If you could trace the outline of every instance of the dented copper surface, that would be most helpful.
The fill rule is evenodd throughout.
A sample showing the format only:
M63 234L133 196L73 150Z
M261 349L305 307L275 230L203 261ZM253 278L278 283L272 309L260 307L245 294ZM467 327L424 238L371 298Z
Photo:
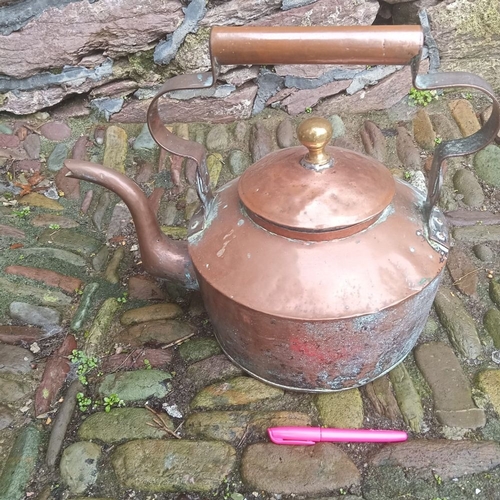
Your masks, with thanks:
M163 235L140 187L120 173L98 165L72 160L65 161L71 176L98 183L116 192L128 205L136 225L144 268L157 276L180 281L189 287L199 286L223 351L237 364L257 378L287 389L312 392L336 391L362 385L390 370L411 351L427 319L445 265L449 244L445 219L436 206L442 182L442 161L447 157L472 153L492 142L500 126L500 108L490 86L477 76L460 73L417 75L423 41L420 27L373 27L213 28L211 38L212 72L173 77L164 84L148 109L148 126L159 146L173 153L194 159L198 165L197 186L202 205L188 225L188 242L173 242ZM220 64L337 63L412 64L414 86L427 89L464 85L484 92L494 101L491 117L480 131L468 138L441 142L434 157L428 197L405 182L393 179L388 170L375 159L347 150L327 146L329 131L322 119L304 125L300 135L305 146L286 149L267 156L248 169L241 178L233 180L213 194L206 164L206 150L202 145L176 137L165 128L157 106L162 95L172 90L204 88L215 85Z

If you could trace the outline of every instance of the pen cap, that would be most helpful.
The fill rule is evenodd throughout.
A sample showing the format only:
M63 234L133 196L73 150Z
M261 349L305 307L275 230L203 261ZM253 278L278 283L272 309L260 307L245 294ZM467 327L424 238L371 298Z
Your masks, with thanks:
M314 445L315 443L320 441L321 433L320 428L306 427L276 427L274 428L268 428L268 433L270 438L273 443L277 444L300 445Z

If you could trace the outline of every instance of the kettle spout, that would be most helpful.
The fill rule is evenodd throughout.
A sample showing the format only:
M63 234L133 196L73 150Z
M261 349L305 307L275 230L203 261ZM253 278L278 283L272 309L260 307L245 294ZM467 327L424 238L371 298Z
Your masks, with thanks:
M193 265L189 256L186 241L175 241L169 238L162 232L146 196L136 183L124 175L112 169L89 162L77 160L66 160L65 165L69 171L66 176L76 178L98 184L114 192L125 202L131 213L136 228L143 265L146 271L155 276L172 280L179 282L189 289L197 289L198 285Z

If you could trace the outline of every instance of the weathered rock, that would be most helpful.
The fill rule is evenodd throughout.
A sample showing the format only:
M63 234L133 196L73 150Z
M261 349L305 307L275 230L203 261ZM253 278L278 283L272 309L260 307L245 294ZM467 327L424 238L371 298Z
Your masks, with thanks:
M79 380L74 380L68 389L65 394L63 403L61 404L55 417L47 448L45 460L49 467L54 467L57 461L58 456L62 448L66 433L68 427L76 407L76 394L85 390Z
M383 376L364 386L365 394L371 402L378 413L392 420L403 417L402 416L392 390L392 386L388 376Z
M67 159L69 152L68 146L63 143L58 143L55 147L51 153L47 160L47 167L50 171L54 172L58 172L63 168L64 162Z
M491 299L495 304L498 307L500 307L500 283L496 280L491 280L489 286L489 295Z
M195 329L188 323L174 320L158 320L156 321L149 321L132 326L122 331L119 335L120 342L129 344L133 346L139 346L147 344L169 344L178 340L182 339L195 333Z
M47 229L41 233L38 240L41 245L44 245L50 243L65 250L72 251L80 255L87 257L98 251L101 245L100 241L87 235L76 232L74 229L63 229L57 230Z
M130 441L116 448L111 457L112 465L116 475L122 487L157 492L177 492L181 491L198 492L208 492L218 487L223 480L233 469L236 459L236 454L234 449L226 443L197 441L175 440L154 440L150 439Z
M485 182L495 187L500 187L500 148L495 145L490 145L475 154L474 160L474 168L478 177Z
M164 398L170 391L170 384L166 381L172 378L170 373L158 370L150 369L152 370L143 370L126 372L122 372L106 375L99 387L99 393L103 396L108 396L111 394L117 394L119 398L125 401L138 401L145 400L151 397Z
M25 238L25 234L22 230L15 228L11 226L4 225L0 225L0 237L7 237L19 239L23 239Z
M262 158L271 152L272 148L272 141L271 136L269 131L263 123L257 122L252 128L250 135L249 146L251 153L253 162L255 162Z
M243 374L242 370L234 364L223 354L219 354L194 363L189 366L186 374L192 383L198 388L224 380L238 376Z
M179 348L179 353L180 355L186 363L193 363L220 353L221 351L219 344L213 339L196 339L182 344Z
M33 354L29 351L20 347L0 344L0 374L10 373L13 374L24 374L32 372L31 363L33 359Z
M453 182L456 190L463 196L463 202L467 205L474 208L478 208L482 206L484 202L484 194L482 188L471 171L464 169L460 169L455 174L453 178Z
M92 266L95 270L99 272L103 271L106 266L108 260L109 254L109 246L103 245L99 251L93 256L92 261Z
M198 438L224 441L237 444L243 437L248 427L252 414L248 411L212 411L208 412L194 413L189 416L184 425L184 429L188 436L192 436Z
M8 427L12 423L14 419L14 415L12 411L6 406L4 405L0 405L0 431Z
M178 100L168 97L161 100L159 107L161 116L167 123L178 122L202 122L219 123L250 118L252 109L252 104L257 91L257 85L252 84L241 87L228 95L222 100L216 97L197 97L187 100ZM131 100L124 105L122 110L111 117L111 122L126 123L146 123L147 110L152 100L147 99L143 100Z
M438 291L434 303L436 311L441 322L446 329L451 343L463 356L475 359L482 353L482 349L481 344L473 318L470 316L461 300L448 289L441 287Z
M209 151L223 151L227 149L229 144L229 135L225 126L221 124L210 128L206 138L206 145Z
M300 90L295 91L286 97L281 101L281 106L291 115L296 115L305 112L313 107L317 105L318 101L325 98L336 95L343 91L351 84L351 80L341 80L337 81L331 82L317 88Z
M21 500L24 496L32 473L35 468L38 456L38 449L41 439L40 431L34 425L30 425L22 429L15 442L5 463L0 479L0 498L12 500Z
M33 218L31 222L33 226L38 227L47 227L51 225L56 225L62 228L71 228L79 226L78 222L75 221L66 217L61 216L52 214L39 214Z
M0 325L0 342L12 345L19 344L23 342L30 343L34 342L40 339L43 335L43 331L39 328L23 326Z
M39 135L35 134L29 134L23 142L23 146L29 158L33 160L38 160L40 156L40 151L41 147Z
M120 319L121 324L126 325L133 325L149 321L173 319L182 314L182 310L178 305L170 303L163 303L161 304L156 304L135 309L129 310L122 315Z
M126 205L123 201L116 204L113 210L108 226L106 233L106 239L109 240L114 238L123 234L127 226L131 223L132 219L131 213Z
M286 148L294 146L296 144L295 129L293 123L289 118L285 118L278 126L276 132L276 138L279 148Z
M218 153L212 153L207 159L207 168L209 173L210 179L210 185L212 189L216 189L222 168L224 162L222 156Z
M485 109L480 115L481 121L484 125L489 119L491 115L493 107L491 105ZM495 141L497 144L500 143L500 130L497 134Z
M19 139L16 135L8 134L0 134L0 148L16 148L18 147L20 143Z
M81 288L83 282L77 278L62 274L46 269L24 266L9 266L4 269L4 273L20 276L34 280L41 281L47 285L59 288L69 293L73 293Z
M453 280L453 284L463 293L470 296L475 295L476 293L478 282L478 270L465 253L455 248L450 251L447 263L447 267Z
M327 494L334 490L360 484L361 479L360 474L356 467L342 450L334 444L320 443L312 447L294 447L260 443L249 446L245 451L242 460L241 472L244 483L250 488L278 494L312 495Z
M455 227L453 230L453 236L456 240L468 243L476 243L476 244L488 242L496 242L500 241L500 225L488 225L483 225L462 227Z
M87 213L93 198L93 190L90 190L86 192L80 208L81 212L85 214Z
M68 358L71 353L77 348L77 343L73 335L68 335L63 342L57 351L50 356L45 366L44 372L40 383L37 388L35 395L35 412L36 416L46 413L54 402L65 381L66 377L70 370L70 364Z
M372 458L370 463L375 466L392 465L411 470L422 476L428 475L431 470L443 480L446 480L489 470L500 464L500 444L493 442L439 440L414 440L385 447Z
M478 131L481 127L471 103L467 100L463 99L458 99L448 103L451 113L464 137L469 136Z
M147 300L165 300L166 294L153 279L140 275L130 277L128 284L128 295L130 299Z
M471 428L483 427L486 422L484 411L475 406L472 399L472 391L468 379L462 369L459 362L451 348L441 342L432 342L418 346L414 353L417 364L424 377L431 388L433 395L435 412L438 419L442 424L452 427Z
M106 128L106 138L103 165L109 168L116 169L118 172L125 173L125 161L128 149L127 134L124 129L113 125Z
M147 369L154 368L163 369L172 361L172 354L170 351L159 349L149 349L141 348L128 353L124 353L111 355L103 360L101 366L101 370L106 373L116 372L120 370L139 369Z
M22 251L23 255L34 255L39 256L46 257L50 259L56 259L77 267L83 267L87 265L86 260L82 257L71 252L55 248L39 247L34 248L23 248Z
M438 136L443 140L448 140L455 139L459 138L461 134L456 123L448 119L446 115L440 113L431 115L430 114L430 119L437 136Z
M402 363L394 368L389 373L389 377L392 384L397 401L405 422L414 432L418 432L422 431L424 413L420 397L414 386L412 378Z
M86 285L80 300L80 302L77 310L73 316L71 323L71 328L74 332L80 330L88 314L90 306L91 301L93 297L99 286L99 284L95 282Z
M495 411L496 411L497 415L500 415L500 370L484 370L478 374L477 380L479 388L487 394Z
M414 145L412 137L406 128L402 127L397 127L397 131L398 133L396 142L397 154L400 161L406 169L417 170L420 168L421 161L419 149Z
M23 297L27 297L32 301L42 305L53 306L68 306L72 299L68 296L61 292L23 284L17 282L13 282L0 277L0 288L3 293L9 293L14 297L18 296ZM37 321L37 315L41 312L35 313L37 307L27 304L24 306L15 306L17 318L26 323L36 325L37 323L31 321L30 313L33 311L33 321Z
M65 208L61 204L54 200L52 200L38 193L30 193L20 198L19 202L20 205L26 205L38 207L56 211L61 211Z
M265 440L268 436L267 428L271 427L287 427L291 426L300 427L312 426L312 422L310 416L304 413L287 411L270 411L268 412L259 412L252 415L248 425L248 431L252 434L250 435L258 437Z
M136 150L146 149L147 150L156 149L157 145L150 132L147 124L144 124L142 128L140 133L134 141L133 145L133 149Z
M494 255L494 254L492 250L489 246L484 244L479 244L481 245L475 245L473 248L474 254L475 254L477 258L486 263L489 263L493 261Z
M69 126L63 122L54 121L43 124L39 129L41 134L47 139L58 142L63 141L71 137L71 130Z
M58 191L64 193L64 197L70 200L78 200L80 197L80 180L78 179L67 177L66 175L69 171L67 167L63 166L56 175L54 179L57 187Z
M61 320L61 314L56 310L52 308L36 306L21 302L12 302L9 307L9 312L11 317L29 324L37 326L46 327L54 325L59 325Z
M228 160L229 160L229 166L232 173L236 176L240 175L251 165L251 160L247 154L240 150L234 150L230 152Z
M499 89L498 69L500 61L500 44L496 35L500 28L497 3L486 0L477 0L473 2L458 0L447 2L440 2L435 6L428 9L432 30L432 35L438 46L441 62L441 71L465 71L477 74L484 78L492 85L495 90Z
M113 284L119 283L120 279L119 268L122 261L125 255L125 248L121 246L116 248L106 268L104 275L105 279L109 282Z
M433 128L429 115L425 109L419 109L413 121L413 128L415 141L424 149L430 150L434 149L435 145L436 138L436 134Z
M90 328L85 337L85 345L84 350L87 355L93 355L99 350L100 344L103 338L106 338L110 326L115 314L119 307L119 304L115 298L110 297L106 299L100 308Z
M359 389L352 389L335 393L321 394L316 396L315 403L319 413L319 417L323 426L327 427L346 428L361 428L363 425L363 404Z
M193 410L198 409L214 409L222 407L241 406L266 400L279 398L283 396L283 390L272 387L254 379L247 377L237 377L228 381L209 386L201 390L192 401L190 406Z
M83 422L78 431L78 437L82 440L92 441L96 440L112 444L127 440L144 439L160 439L167 435L166 431L148 425L152 422L153 416L151 412L144 408L117 408L111 410L109 413L103 412L94 413ZM163 421L167 423L169 429L173 431L174 426L170 418L166 415L162 415Z
M4 403L8 404L19 400L24 397L31 392L31 389L27 383L16 380L8 379L0 376L0 403Z
M83 493L89 487L95 483L97 479L99 462L101 455L101 447L93 443L83 441L72 444L65 449L61 457L60 468L61 477L72 493Z
M490 308L486 313L483 319L484 326L493 340L494 344L497 349L500 349L500 311L495 308Z
M373 121L367 120L363 123L363 127L360 132L361 138L366 152L382 163L385 163L386 159L386 139L377 125Z

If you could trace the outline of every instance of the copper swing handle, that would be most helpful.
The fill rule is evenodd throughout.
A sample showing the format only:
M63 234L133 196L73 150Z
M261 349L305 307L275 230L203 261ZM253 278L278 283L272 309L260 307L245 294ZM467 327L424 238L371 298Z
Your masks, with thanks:
M159 98L170 91L188 89L204 89L215 85L221 64L334 64L338 63L355 64L408 64L418 56L423 45L423 35L420 26L407 26L331 27L212 27L210 39L211 72L176 76L166 81L150 104L147 115L148 126L155 141L164 149L172 153L194 159L198 165L197 174L197 183L198 193L206 210L213 198L206 162L207 152L201 144L179 138L166 129L160 116L159 105Z

